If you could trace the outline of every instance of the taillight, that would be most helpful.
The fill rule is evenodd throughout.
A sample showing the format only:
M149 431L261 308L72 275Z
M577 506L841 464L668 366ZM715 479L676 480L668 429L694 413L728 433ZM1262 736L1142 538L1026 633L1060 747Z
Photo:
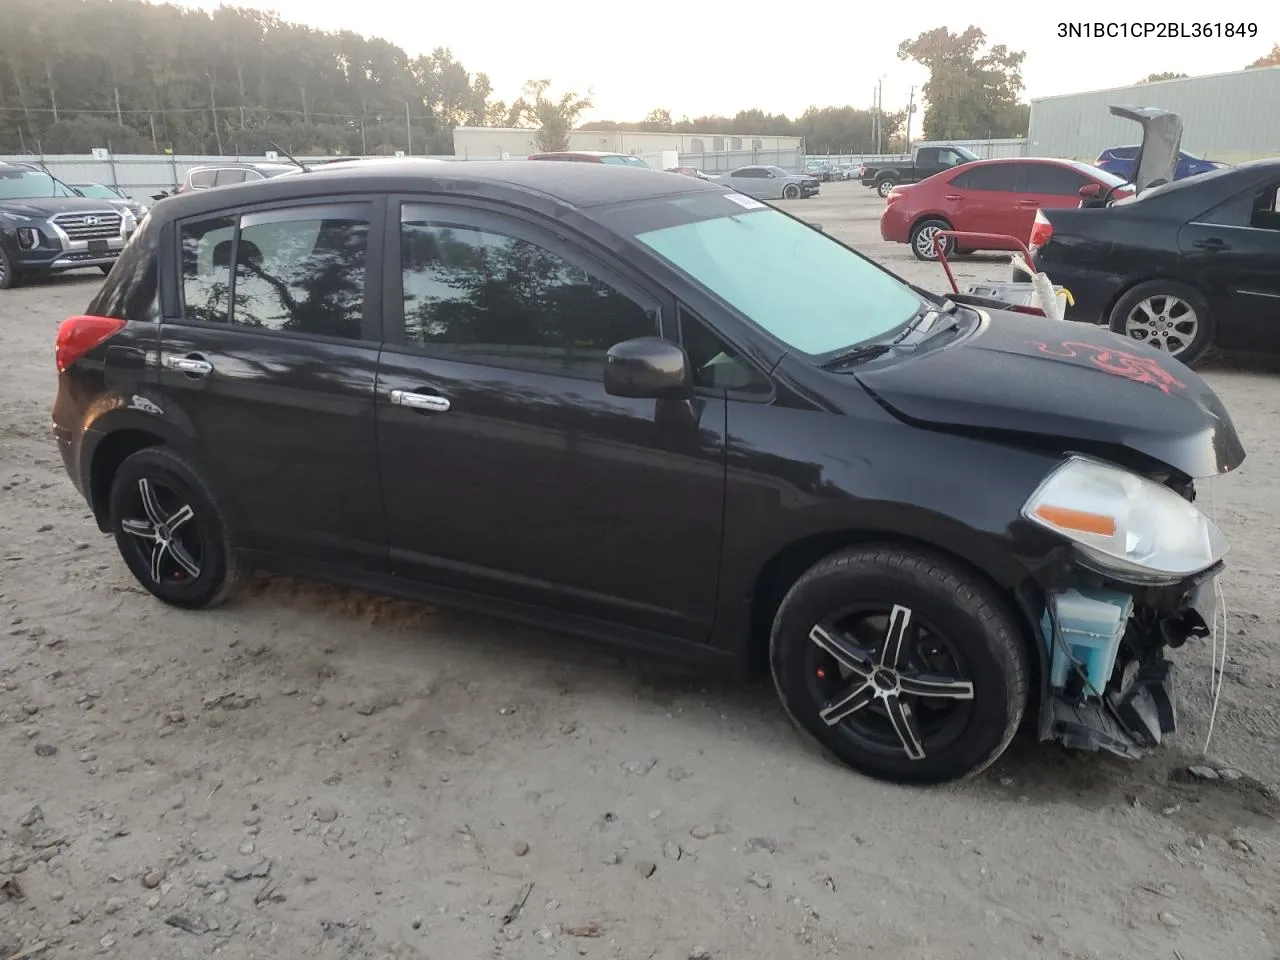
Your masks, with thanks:
M1042 247L1051 239L1053 232L1053 227L1041 209L1037 211L1030 235L1029 245L1033 247Z
M82 315L65 319L58 329L55 346L56 367L59 373L63 372L88 352L121 330L125 325L125 321L121 319Z

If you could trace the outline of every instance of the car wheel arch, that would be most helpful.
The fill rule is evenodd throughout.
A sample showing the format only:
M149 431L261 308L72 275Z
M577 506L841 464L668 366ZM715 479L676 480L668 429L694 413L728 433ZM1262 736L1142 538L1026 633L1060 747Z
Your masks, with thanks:
M936 220L947 224L948 228L954 230L955 228L950 219L946 214L939 212L926 212L916 215L911 221L908 228L908 236L912 233L923 223L930 220Z
M902 533L864 527L833 530L813 534L791 542L779 549L761 566L751 586L749 619L744 651L746 673L754 678L769 670L769 643L774 617L791 586L808 570L823 559L844 550L873 544L916 551L946 558L987 582L1004 597L1017 616L1032 656L1038 660L1040 654L1031 641L1036 634L1019 598L1027 583L1027 575L1016 576L1011 568L996 574L956 542L942 545Z
M88 469L84 472L85 490L98 527L104 532L109 532L109 502L112 483L118 469L128 457L140 450L152 447L165 447L180 455L200 471L202 480L217 498L221 509L232 519L237 515L237 505L223 494L223 486L208 466L197 445L167 424L158 421L153 417L136 415L117 418L104 430L96 423L92 430L101 436L86 453L89 457Z

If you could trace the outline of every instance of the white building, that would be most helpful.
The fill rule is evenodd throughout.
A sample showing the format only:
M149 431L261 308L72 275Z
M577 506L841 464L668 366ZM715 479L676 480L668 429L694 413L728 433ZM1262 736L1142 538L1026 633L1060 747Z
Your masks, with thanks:
M611 152L644 156L673 151L684 154L757 152L771 154L802 151L803 138L798 137L740 134L688 134L684 133L575 130L569 135L569 149ZM454 153L461 158L521 158L538 151L535 140L537 130L530 128L473 127L457 127L454 131Z

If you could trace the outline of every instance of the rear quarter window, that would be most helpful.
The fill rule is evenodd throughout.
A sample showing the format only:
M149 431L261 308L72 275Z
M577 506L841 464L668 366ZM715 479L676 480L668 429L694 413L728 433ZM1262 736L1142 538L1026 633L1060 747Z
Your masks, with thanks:
M147 218L133 234L123 250L116 264L88 308L88 314L137 322L157 322L160 315L158 284L158 257L161 229L153 218Z

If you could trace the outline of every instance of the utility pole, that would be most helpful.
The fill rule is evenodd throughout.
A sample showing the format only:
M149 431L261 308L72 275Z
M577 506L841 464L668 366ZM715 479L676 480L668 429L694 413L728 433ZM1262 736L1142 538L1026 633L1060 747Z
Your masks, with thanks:
M910 87L909 101L906 118L905 141L905 152L910 155L911 152L910 141L912 116L914 111L914 86Z
M405 101L407 144L406 155L412 155L412 133L409 102Z

